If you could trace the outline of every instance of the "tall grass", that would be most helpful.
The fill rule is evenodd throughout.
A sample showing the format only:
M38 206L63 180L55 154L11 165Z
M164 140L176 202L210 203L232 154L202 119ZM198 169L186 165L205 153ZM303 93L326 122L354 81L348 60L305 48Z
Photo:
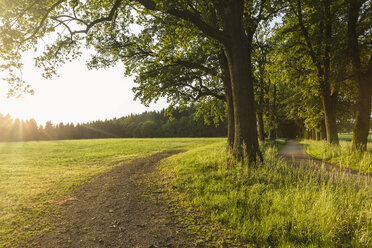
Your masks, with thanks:
M366 152L351 151L351 142L341 140L339 146L333 145L329 145L324 141L304 140L305 148L308 153L312 156L316 158L321 159L337 164L354 169L372 172L372 142L369 142L367 146L368 148Z
M272 147L266 147L264 151L265 164L250 166L236 161L225 150L225 144L221 143L193 150L167 159L163 164L161 172L165 175L175 201L180 198L185 199L195 212L199 212L207 219L218 223L235 237L248 244L261 247L372 247L372 191L363 178L356 182L345 176L330 176L320 169L310 169L306 167L294 168L276 157L277 149ZM197 219L197 223L203 222Z

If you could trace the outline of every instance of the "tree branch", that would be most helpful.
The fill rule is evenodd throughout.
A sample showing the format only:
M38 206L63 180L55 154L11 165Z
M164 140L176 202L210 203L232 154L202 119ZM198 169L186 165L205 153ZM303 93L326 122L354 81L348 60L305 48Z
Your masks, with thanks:
M18 43L23 43L29 40L34 38L43 26L50 13L56 8L64 2L67 0L60 0L54 4L48 9L47 9L45 14L39 24L35 29L33 33L28 37Z
M199 16L192 12L187 10L181 10L183 11L173 8L171 8L164 11L169 14L187 21L193 24L198 28L205 34L223 43L227 43L227 36L224 31L221 31L211 26L202 20ZM150 10L157 11L161 11L152 0L136 0L146 8Z
M73 32L69 26L69 25L66 24L65 21L59 20L58 18L52 17L51 18L51 19L56 21L60 24L62 25L69 31L71 40L73 39ZM55 25L58 26L60 25Z
M201 64L193 62L181 60L176 60L174 64L184 66L191 69L199 69L203 71L212 76L215 76L219 73L214 69L212 69L205 66Z
M165 91L170 88L181 87L189 87L193 92L197 93L197 96L195 97L183 91L177 91L179 94L186 95L196 101L202 97L205 96L212 96L224 101L226 101L226 99L225 95L221 95L207 87L202 84L202 79L198 76L194 76L190 77L180 77L171 81L166 81L166 83L163 82L162 90ZM193 85L189 83L195 80L198 80L200 83L200 87L194 86ZM215 90L219 90L218 88Z
M267 0L261 0L260 2L260 6L259 13L257 19L258 21L262 20L262 15L264 7L264 5L266 1Z
M71 21L71 20L83 23L84 25L88 26L89 24L83 20L76 17L77 16L72 17L74 16L64 15L60 15L58 16L54 16L50 18L57 19L58 19L58 21L62 22L67 21ZM66 18L69 20L60 20L60 18Z
M88 33L91 28L97 24L102 22L109 21L113 20L114 17L116 12L120 6L122 2L122 0L116 0L108 16L107 17L103 17L88 23L83 20L76 17L69 16L67 15L63 15L52 17L50 18L58 22L63 25L69 30L71 37L74 35L81 33ZM53 10L54 10L66 0L60 0L54 4L49 8L47 10L45 14L39 24L31 35L20 42L18 43L23 43L35 37L40 30L43 26L48 17ZM70 27L64 22L67 20L61 20L58 18L64 18L62 17L69 18L69 21L72 20L78 21L86 25L86 29L80 30L72 31Z
M113 7L112 8L110 12L108 17L106 17L100 18L94 21L87 25L87 27L85 33L86 33L95 25L99 23L107 21L111 21L114 17L115 14L117 10L120 6L122 2L122 0L116 0Z
M295 8L291 2L292 1L289 1L292 11L296 16L298 19L299 25L302 33L305 39L305 41L309 50L310 57L311 57L314 63L318 66L319 66L319 63L317 59L316 53L315 53L311 42L309 36L308 31L305 26L303 22L302 11L301 4L301 0L297 0L298 8L298 14L295 9Z

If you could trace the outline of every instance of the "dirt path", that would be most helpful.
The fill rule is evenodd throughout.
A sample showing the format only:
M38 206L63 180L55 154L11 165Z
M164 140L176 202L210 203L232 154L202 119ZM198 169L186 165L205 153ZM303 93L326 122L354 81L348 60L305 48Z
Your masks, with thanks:
M57 226L54 230L34 239L37 245L32 247L108 247L112 248L120 247L192 247L192 239L179 231L177 226L171 221L171 217L167 212L167 203L162 201L154 201L143 195L147 185L139 183L147 180L156 167L156 163L167 157L183 151L169 151L155 154L145 158L137 159L127 164L115 168L109 172L98 176L91 182L84 185L73 195L61 202Z
M282 157L287 161L297 166L302 165L321 167L325 169L330 172L345 173L354 176L366 178L371 184L372 178L372 173L365 172L345 167L314 158L307 154L305 150L303 145L294 140L288 140L286 146L279 151L278 155Z

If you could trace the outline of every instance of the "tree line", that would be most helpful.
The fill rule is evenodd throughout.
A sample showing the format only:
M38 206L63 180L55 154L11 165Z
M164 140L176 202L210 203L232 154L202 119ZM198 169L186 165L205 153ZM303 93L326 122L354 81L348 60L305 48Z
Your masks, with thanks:
M32 92L30 88L15 71L22 66L20 59L22 52L36 47L38 41L47 36L56 38L47 44L44 53L35 59L36 64L45 70L44 76L51 79L57 72L56 68L69 60L79 58L83 45L96 50L87 66L92 69L106 68L117 63L125 63L125 75L134 75L137 86L133 89L137 97L146 105L165 96L172 107L196 106L198 113L205 113L219 118L227 112L228 145L233 154L241 159L244 153L250 161L255 161L260 155L258 139L273 138L278 134L281 124L290 121L303 129L303 133L315 132L323 135L329 144L338 144L337 132L342 124L350 121L354 123L352 148L366 150L370 125L372 76L372 5L372 0L201 0L130 0L100 1L58 0L54 1L10 0L1 5L0 53L3 60L9 62L2 67L9 70L9 83L13 86L9 94L16 95L20 92ZM133 24L141 26L140 32L133 33L131 28Z
M124 117L108 120L96 121L74 125L73 123L68 124L60 123L55 125L50 122L46 122L45 126L38 126L34 119L26 120L13 119L8 115L0 115L0 142L13 141L61 140L70 139L118 138L148 138L171 137L225 137L227 132L226 121L221 122L217 125L210 123L210 125L206 124L202 118L195 119L195 111L190 108L181 111L177 110L172 112L171 119L165 114L166 110L145 112L140 114L134 114Z

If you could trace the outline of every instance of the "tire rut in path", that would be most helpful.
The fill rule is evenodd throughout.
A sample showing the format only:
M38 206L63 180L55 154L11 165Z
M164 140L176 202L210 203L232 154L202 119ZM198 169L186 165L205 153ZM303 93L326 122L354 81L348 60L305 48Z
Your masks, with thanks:
M139 182L148 180L156 167L157 162L165 158L184 151L179 150L158 153L147 157L134 160L121 166L116 167L110 171L95 177L91 182L85 184L76 192L59 203L60 212L58 218L58 223L56 228L40 237L35 238L36 247L144 247L190 247L192 243L191 238L182 233L172 221L170 215L167 211L168 206L166 202L160 201L153 202L149 197L143 196L147 186Z

